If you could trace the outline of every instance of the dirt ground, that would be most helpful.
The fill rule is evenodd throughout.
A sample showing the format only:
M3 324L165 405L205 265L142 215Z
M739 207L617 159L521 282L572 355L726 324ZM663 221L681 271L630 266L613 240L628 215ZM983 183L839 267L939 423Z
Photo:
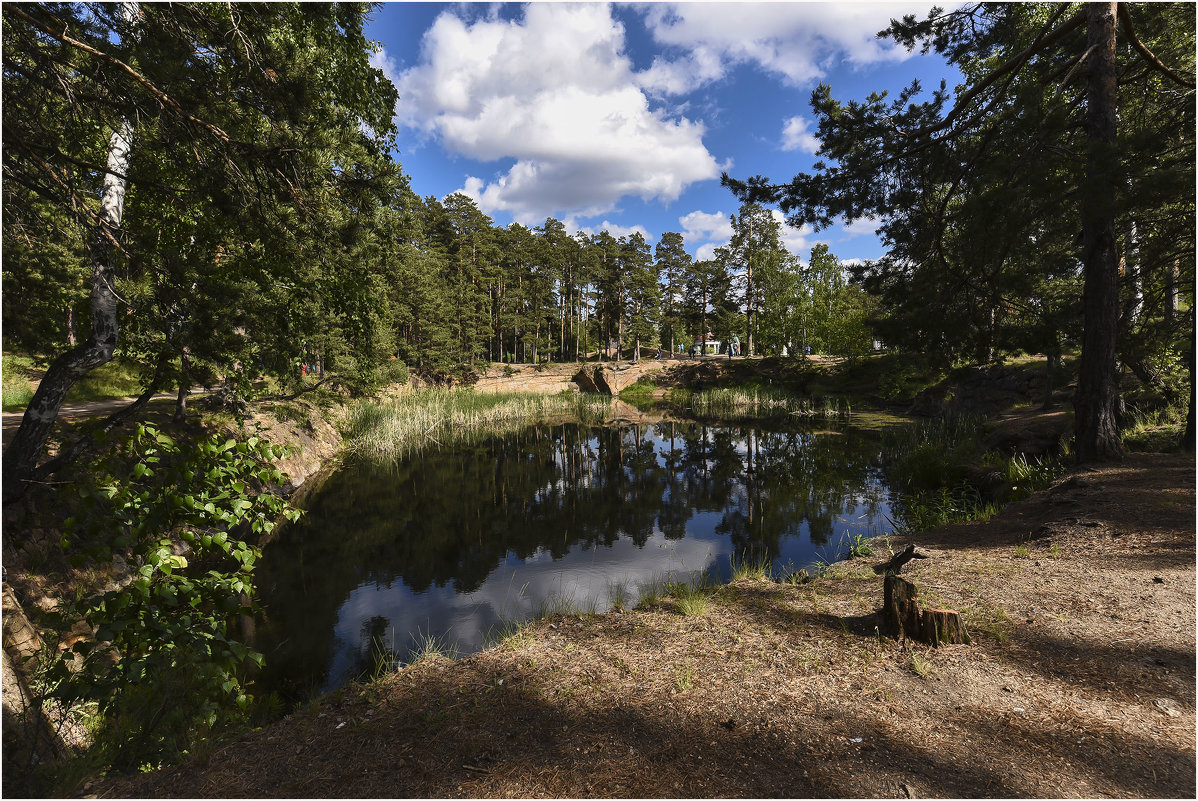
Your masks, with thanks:
M935 649L878 637L874 612L881 604L881 581L868 567L889 555L883 542L873 558L844 563L830 575L799 586L745 578L715 593L705 611L685 616L670 598L650 610L537 621L496 647L459 662L431 657L369 685L349 687L185 765L89 786L84 792L102 797L1007 797L1195 797L1195 468L1192 456L1132 455L1118 465L1076 472L985 522L951 526L920 536L918 544L932 557L903 568L927 602L961 611L974 642Z

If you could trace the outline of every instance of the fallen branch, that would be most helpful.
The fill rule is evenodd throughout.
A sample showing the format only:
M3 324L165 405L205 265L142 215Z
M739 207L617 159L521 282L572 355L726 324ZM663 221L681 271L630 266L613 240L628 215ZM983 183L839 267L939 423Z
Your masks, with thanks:
M886 562L874 566L873 570L877 575L890 574L898 575L901 571L902 566L913 559L925 559L929 557L926 554L916 553L916 547L913 543L908 545L905 549L894 556Z
M336 382L340 385L340 376L331 375L308 387L302 388L297 392L293 394L285 396L281 395L274 395L261 398L262 401L289 401L309 392L313 391L322 385L329 382Z

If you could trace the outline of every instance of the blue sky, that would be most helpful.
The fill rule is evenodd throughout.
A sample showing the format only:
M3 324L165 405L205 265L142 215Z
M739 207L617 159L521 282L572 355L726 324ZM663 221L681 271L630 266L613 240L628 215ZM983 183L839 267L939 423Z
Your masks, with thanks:
M838 100L862 99L874 91L896 92L916 78L931 92L944 77L952 87L958 76L937 57L909 53L873 36L893 17L913 12L924 17L930 3L697 3L577 4L387 3L377 10L366 32L382 46L373 59L397 85L398 157L418 194L442 197L458 190L470 195L497 224L539 225L549 216L562 220L570 231L626 233L639 229L652 244L666 231L680 231L691 254L704 259L729 238L728 216L738 210L733 196L718 183L721 169L741 178L761 173L779 182L811 168L817 146L809 96L821 80L829 84ZM884 252L869 221L817 231L784 228L786 245L805 261L813 244L824 241L841 260L876 258Z

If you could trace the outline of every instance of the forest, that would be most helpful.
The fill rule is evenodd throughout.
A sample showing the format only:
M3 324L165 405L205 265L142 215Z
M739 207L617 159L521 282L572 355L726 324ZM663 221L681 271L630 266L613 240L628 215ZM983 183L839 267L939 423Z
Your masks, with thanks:
M1123 389L1133 380L1185 425L1174 446L1193 451L1195 402L1195 14L1189 3L974 3L895 20L880 35L909 49L937 55L962 73L963 83L844 101L824 82L811 94L820 158L810 174L721 177L736 206L729 240L708 259L693 258L683 235L571 231L562 219L500 226L466 193L420 197L402 163L396 87L372 58L379 48L364 31L376 7L360 3L42 3L3 6L3 343L7 391L11 356L37 365L38 379L2 456L6 547L26 544L33 527L7 521L58 505L75 513L61 540L66 551L134 549L143 577L136 603L108 595L88 612L97 639L124 650L118 668L96 660L87 685L56 696L64 703L113 703L108 725L144 719L162 685L138 683L163 664L162 637L193 654L188 689L207 704L171 732L129 724L142 738L104 763L127 771L185 752L195 731L249 708L240 669L260 658L232 634L232 616L251 612L256 539L300 515L280 498L246 489L282 483L266 464L283 452L256 438L188 438L140 424L154 395L175 392L174 422L185 424L193 391L212 395L212 408L243 423L256 403L334 388L338 402L373 398L394 385L469 387L496 368L658 360L686 355L706 340L743 342L739 356L797 360L809 354L857 365L880 353L910 356L930 370L997 367L1015 358L1044 360L1050 400L1063 363L1076 364L1070 463L1100 466L1126 457L1121 431L1131 414ZM60 413L74 387L112 363L133 374L135 398L86 429L62 428ZM841 261L826 242L798 255L784 246L784 225L822 230L839 221L875 220L886 252L880 259ZM475 546L446 534L447 551L474 554L474 588L508 551L532 559L538 547ZM611 545L614 533L588 530L561 542ZM822 543L832 537L823 507L812 512ZM477 446L486 464L513 446ZM195 626L178 622L178 603L195 608ZM47 674L71 685L66 658ZM185 532L189 558L171 544L171 532ZM124 432L123 451L106 451L107 436ZM577 513L572 506L551 521L566 529ZM642 548L654 529L651 515L637 542ZM191 566L225 565L189 579ZM752 481L774 480L749 464Z
M890 35L912 47L934 48L973 77L950 110L945 86L924 102L913 92L841 105L823 85L812 96L827 165L788 184L725 179L746 200L732 221L733 239L709 261L693 261L679 232L663 232L654 248L640 235L574 234L552 217L539 226L499 228L465 195L419 198L395 158L394 87L368 61L364 6L270 7L146 6L133 13L105 5L15 5L5 16L4 345L51 362L16 444L5 456L6 476L32 476L48 425L71 383L118 354L139 367L146 390L224 382L243 395L263 376L295 383L309 364L361 393L414 370L434 380L467 378L485 362L531 363L672 353L706 336L743 339L747 354L793 352L862 355L875 346L920 351L943 363L987 363L1018 352L1059 355L1104 332L1089 348L1102 379L1088 394L1102 397L1103 437L1109 441L1115 361L1180 402L1191 384L1186 360L1193 329L1193 94L1188 73L1194 22L1180 5L1138 7L1132 45L1112 54L1124 121L1110 141L1096 144L1083 114L1094 107L1077 73L1083 13L1052 6L980 6L928 22L896 21ZM761 201L779 202L793 223L827 224L835 215L880 217L889 254L846 271L824 244L804 263L780 245L778 222ZM1085 214L1108 220L1103 312L1085 306L1092 247L1078 240Z

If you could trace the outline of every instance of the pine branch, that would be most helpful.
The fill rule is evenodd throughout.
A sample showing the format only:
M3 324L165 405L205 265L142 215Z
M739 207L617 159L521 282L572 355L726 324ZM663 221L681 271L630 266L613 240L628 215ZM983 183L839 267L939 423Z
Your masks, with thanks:
M1170 79L1184 88L1195 89L1195 84L1193 80L1179 74L1171 69L1157 58L1141 41L1137 35L1126 3L1118 3L1118 17L1122 21L1124 30L1132 46L1144 59L1147 63Z

